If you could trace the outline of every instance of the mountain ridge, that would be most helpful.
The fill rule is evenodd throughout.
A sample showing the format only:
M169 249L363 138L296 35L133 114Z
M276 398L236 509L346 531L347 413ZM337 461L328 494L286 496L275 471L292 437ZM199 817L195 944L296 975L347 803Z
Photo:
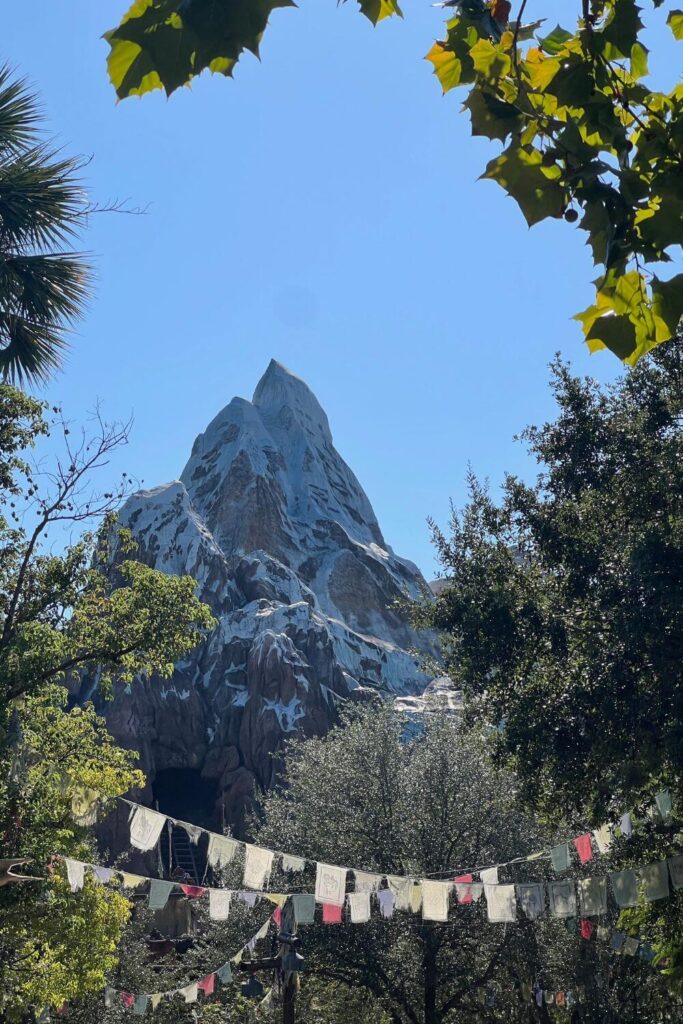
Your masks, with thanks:
M106 714L110 730L122 744L137 748L152 791L157 774L175 768L191 769L214 783L222 817L239 829L256 790L273 784L273 756L288 734L321 735L336 718L340 701L363 699L373 690L388 696L419 694L429 680L420 663L421 656L437 654L434 637L415 633L397 603L402 599L416 599L430 592L416 565L397 556L385 540L370 502L355 475L336 450L326 414L306 383L272 359L249 401L234 397L198 436L179 479L132 495L121 510L120 524L133 532L140 560L162 571L195 577L199 596L210 605L218 624L201 645L177 666L170 682L144 681L118 691Z

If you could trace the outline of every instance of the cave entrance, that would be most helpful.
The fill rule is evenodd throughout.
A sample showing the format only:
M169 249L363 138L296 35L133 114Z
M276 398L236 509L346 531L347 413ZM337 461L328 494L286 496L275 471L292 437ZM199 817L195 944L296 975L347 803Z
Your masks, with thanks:
M168 768L158 772L152 785L154 806L163 814L212 831L221 831L216 812L218 792L216 781L203 778L198 770L190 768ZM208 839L203 833L197 843L193 843L186 830L174 824L161 838L159 847L164 873L168 877L198 885L204 881L206 874Z

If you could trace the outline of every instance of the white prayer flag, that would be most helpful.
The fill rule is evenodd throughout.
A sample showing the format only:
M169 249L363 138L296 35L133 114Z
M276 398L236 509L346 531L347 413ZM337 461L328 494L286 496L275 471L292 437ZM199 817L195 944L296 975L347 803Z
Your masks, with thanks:
M498 873L498 867L495 866L490 868L481 870L479 873L481 881L484 885L497 885L499 880Z
M229 865L233 860L239 844L231 838L212 833L210 835L207 854L208 862L213 869L220 870Z
M409 910L413 884L413 879L402 876L386 876L388 885L394 896L395 909L399 910Z
M274 855L272 851L252 845L246 844L246 848L243 885L248 889L262 890L266 887L271 871Z
M669 888L668 879L667 862L664 860L641 867L640 871L641 879L644 885L646 900L652 902L669 896Z
M67 871L67 876L72 892L76 892L82 889L84 884L85 864L82 862L67 858L64 858Z
M152 1009L156 1009L160 1004L162 999L163 993L154 993L150 995L150 1004Z
M184 829L193 845L197 845L204 830L198 826L181 820L174 820L174 824Z
M548 887L551 912L555 917L563 918L576 917L576 895L573 881L555 881L549 883Z
M626 869L618 872L610 872L610 878L616 902L620 909L630 907L634 907L638 905L638 889L636 872L632 869Z
M270 919L268 919L259 930L249 941L246 945L246 948L253 953L256 947L258 941L266 937L268 933L270 924Z
M422 912L424 920L428 920L444 922L448 920L449 897L452 883L448 882L423 879L421 883L422 899Z
M527 883L516 885L517 896L523 911L527 918L531 920L535 920L543 916L545 910L544 891L544 886L540 883Z
M316 902L338 906L343 906L345 899L347 868L340 867L319 862L317 866L315 892Z
M282 865L282 869L287 872L302 872L305 868L306 862L304 858L294 856L287 854L283 854L281 858Z
M383 876L379 874L354 870L355 882L355 892L374 892L378 890L382 880Z
M348 898L351 923L358 924L369 922L371 916L370 903L370 892L361 892L348 893Z
M506 885L484 884L484 891L487 904L487 912L488 920L493 923L516 921L515 885L511 884Z
M591 877L579 880L578 884L582 916L587 917L601 915L607 913L607 885L606 878Z
M147 851L153 848L158 841L162 830L167 820L165 816L145 807L138 806L134 808L130 823L130 842L133 847L142 851Z
M607 824L602 826L598 829L593 831L593 836L600 853L604 854L608 852L613 842L613 831L611 825Z
M192 983L178 990L180 994L182 994L186 1003L192 1003L197 1002L198 996L198 987L197 983Z
M212 888L209 891L209 915L212 920L221 921L225 921L229 918L231 899L232 894L230 890Z

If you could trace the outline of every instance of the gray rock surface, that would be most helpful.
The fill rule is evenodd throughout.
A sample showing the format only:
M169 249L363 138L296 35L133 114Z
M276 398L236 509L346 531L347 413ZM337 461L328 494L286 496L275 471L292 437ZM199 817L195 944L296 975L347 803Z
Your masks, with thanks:
M194 576L200 597L210 605L219 623L203 644L178 666L171 680L151 679L120 690L105 711L110 730L123 745L138 749L149 784L144 800L152 800L155 779L168 768L195 769L198 778L216 788L212 827L227 822L240 834L245 811L257 789L272 785L275 768L272 755L289 735L320 735L330 728L341 702L378 691L390 698L421 693L428 681L420 667L420 653L435 654L434 637L416 634L394 603L403 596L416 598L428 588L415 564L397 556L386 543L367 496L335 448L326 415L305 383L272 360L249 402L235 397L198 437L179 480L131 496L120 517L138 541L138 558L165 572Z

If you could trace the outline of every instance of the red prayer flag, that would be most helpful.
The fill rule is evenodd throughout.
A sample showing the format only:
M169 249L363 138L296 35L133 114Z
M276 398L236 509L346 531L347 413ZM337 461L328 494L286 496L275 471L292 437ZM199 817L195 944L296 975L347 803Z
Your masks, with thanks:
M342 905L323 903L323 923L329 925L342 923Z
M473 883L473 874L465 874L454 878L454 883L460 883L469 884ZM458 897L457 901L459 904L466 905L470 904L474 901L471 892Z
M197 898L203 895L208 890L204 887L192 885L181 884L180 887L184 894L190 898L193 899Z
M135 997L131 994L126 992L121 992L121 1000L123 1004L126 1008L130 1008L134 1005L135 1001Z
M272 918L278 928L281 926L282 916L282 908L278 905L272 914Z
M204 993L207 997L213 994L215 987L216 973L211 973L198 982L197 985L198 989Z
M593 931L593 924L590 920L586 919L582 919L580 922L580 933L582 938L588 940L591 938Z
M579 856L581 863L583 864L593 859L593 855L590 832L573 839L573 842Z

